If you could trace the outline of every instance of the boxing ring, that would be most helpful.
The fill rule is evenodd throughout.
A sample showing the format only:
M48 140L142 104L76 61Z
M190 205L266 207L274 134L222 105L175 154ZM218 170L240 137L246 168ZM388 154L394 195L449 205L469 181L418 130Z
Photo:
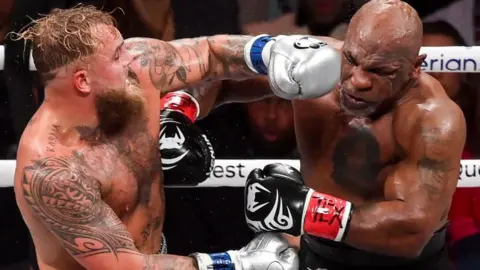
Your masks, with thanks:
M422 65L422 70L426 72L450 72L473 73L480 73L480 46L467 47L457 46L449 47L421 47L420 54L426 53L427 57ZM244 187L247 176L254 168L261 168L270 163L284 163L300 169L300 160L216 160L215 165L210 177L196 186L167 186L167 188L192 188L215 187ZM462 160L460 170L458 183L457 187L462 188L480 187L480 160ZM12 187L16 165L15 160L0 160L0 187ZM5 66L6 52L8 55L8 49L4 46L0 45L0 70L3 70ZM31 53L30 54L29 60L25 62L31 72L36 70Z
M165 186L168 188L188 188L221 187L244 187L248 175L254 168L263 168L265 165L273 163L280 163L287 164L295 168L300 169L300 160L216 160L215 165L210 177L196 186ZM458 183L457 187L461 188L480 187L480 160L462 160ZM9 187L13 186L14 173L16 164L15 160L0 160L0 188Z

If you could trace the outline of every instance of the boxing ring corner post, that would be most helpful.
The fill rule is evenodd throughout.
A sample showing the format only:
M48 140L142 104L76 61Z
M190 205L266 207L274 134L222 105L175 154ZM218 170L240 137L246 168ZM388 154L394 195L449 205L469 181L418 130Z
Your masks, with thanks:
M289 165L300 170L300 160L216 160L215 165L210 177L196 186L166 186L166 188L189 188L234 187L244 187L249 173L256 168L262 168L268 164L277 163L281 163ZM480 187L480 160L462 160L459 175L458 188L463 188ZM15 169L16 169L16 160L0 160L0 187L7 188L13 186Z

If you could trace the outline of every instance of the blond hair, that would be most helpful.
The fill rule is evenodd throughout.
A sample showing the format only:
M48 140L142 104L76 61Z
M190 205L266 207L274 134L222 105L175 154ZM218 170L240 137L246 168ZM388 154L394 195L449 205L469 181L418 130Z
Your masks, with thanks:
M116 26L115 20L111 14L99 10L92 6L83 6L79 5L69 9L53 9L51 13L39 19L35 20L23 31L19 34L19 38L32 42L32 53L37 70L38 70L45 82L55 77L57 69L91 55L95 53L101 41L99 36L95 35L92 30L97 25L102 24Z

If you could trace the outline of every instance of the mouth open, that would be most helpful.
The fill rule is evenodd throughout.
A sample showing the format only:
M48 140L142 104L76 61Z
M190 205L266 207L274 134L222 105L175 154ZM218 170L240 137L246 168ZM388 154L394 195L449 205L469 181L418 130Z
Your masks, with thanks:
M347 102L353 105L360 106L365 106L369 104L369 102L365 100L354 96L347 93L344 93L344 97Z

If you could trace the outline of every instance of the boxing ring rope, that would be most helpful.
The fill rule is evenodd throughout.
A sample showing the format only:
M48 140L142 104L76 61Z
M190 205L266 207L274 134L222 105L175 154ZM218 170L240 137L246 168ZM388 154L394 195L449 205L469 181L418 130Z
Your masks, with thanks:
M419 54L426 54L427 57L422 64L422 70L426 72L447 72L480 73L480 46L465 47L461 46L451 46L449 47L422 47ZM270 163L282 163L287 164L299 169L301 163L297 160L216 160L214 169L210 177L196 186L169 186L169 188L194 187L196 188L209 187L243 187L249 172L255 168L261 168ZM480 187L480 160L462 160L458 183L457 187ZM12 187L16 161L14 160L0 160L0 187ZM6 49L6 47L0 44L0 70L4 70ZM36 70L32 56L30 51L29 66L29 70L34 71Z
M265 165L273 163L280 163L287 164L300 170L300 160L216 160L215 165L210 177L196 186L166 186L169 188L194 188L217 187L244 187L248 175L254 168L263 168ZM462 160L460 170L459 179L457 187L462 188L480 187L480 160ZM13 186L14 173L16 164L16 160L0 160L0 188Z
M419 53L428 55L422 65L422 70L428 72L453 72L476 73L480 73L480 46L475 46L469 47L459 46L437 47L431 46L433 47L422 47ZM4 70L5 60L5 54L7 49L4 45L0 45L0 70ZM31 52L30 51L29 63L29 70L34 71L36 70Z

